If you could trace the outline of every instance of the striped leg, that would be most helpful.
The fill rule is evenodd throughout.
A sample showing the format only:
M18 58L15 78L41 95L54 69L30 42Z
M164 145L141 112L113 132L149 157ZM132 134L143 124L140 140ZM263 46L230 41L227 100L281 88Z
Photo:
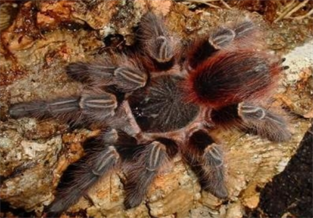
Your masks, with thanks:
M93 62L85 63L82 62L72 63L67 66L67 74L72 78L81 82L86 82L99 87L110 86L115 86L118 91L123 92L130 92L142 87L145 86L148 78L147 74L137 67L133 60L131 61L121 58L119 68L108 60L97 61Z
M203 130L198 131L194 132L189 141L188 147L188 151L184 151L184 155L192 168L198 176L200 182L203 189L210 192L214 195L219 198L226 198L228 194L225 184L224 178L225 176L224 170L224 166L223 153L221 147L215 143L211 137Z
M151 183L152 183L154 179L157 175L161 167L167 162L168 158L165 145L157 141L155 141L150 144L146 146L136 162L135 166L131 166L127 171L127 184L125 185L126 195L125 204L126 208L132 208L138 206L143 200Z
M228 195L227 189L226 189L224 180L225 178L224 165L222 148L221 150L220 146L215 143L209 145L205 148L204 153L202 157L202 167L200 179L203 182L201 182L204 189L205 190L210 192L214 195L220 198L226 198Z
M55 198L53 202L48 206L46 210L49 216L56 216L67 209L78 201L80 197L87 193L88 189L94 185L100 178L107 175L120 164L120 156L114 146L117 139L117 133L114 129L112 130L103 131L102 133L95 141L89 142L91 144L90 149L86 151L86 155L84 157L67 169L67 174L65 173L61 180L57 189L57 193Z
M95 121L100 122L110 116L114 115L114 111L117 106L117 101L114 95L104 92L97 92L92 91L84 93L82 96L76 96L72 97L62 98L50 101L41 101L25 102L12 105L9 111L10 116L14 118L29 117L33 117L41 119L52 117L57 118L63 121L68 122L76 122L78 123L82 121Z
M151 58L159 64L163 64L171 61L175 54L175 50L176 44L173 38L169 37L168 33L164 26L162 22L156 15L151 12L149 12L143 16L141 21L139 25L139 31L138 37L143 46L144 52Z
M272 141L280 142L288 140L291 136L291 133L288 131L286 122L282 117L260 106L255 105L247 102L243 102L238 105L238 113L243 121L247 126L256 130L257 134Z
M251 37L251 42L255 43L254 38L255 37L253 33L256 32L256 27L251 21L247 20L230 27L223 27L219 28L214 31L206 38L201 39L195 42L190 51L187 58L188 64L191 69L196 69L199 65L209 58L218 51L230 46L235 43L238 48L247 46L243 43L236 43L241 41L241 39L249 37L249 40Z

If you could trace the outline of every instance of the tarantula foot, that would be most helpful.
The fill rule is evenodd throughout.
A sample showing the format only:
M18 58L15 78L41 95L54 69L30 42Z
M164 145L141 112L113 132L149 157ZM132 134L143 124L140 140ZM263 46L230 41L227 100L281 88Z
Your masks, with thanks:
M287 141L291 137L291 133L288 131L287 126L285 121L282 117L263 108L259 106L256 106L250 103L244 102L239 104L238 109L238 113L245 123L251 126L257 131L257 133L263 137L268 138L269 140L278 142Z
M90 62L80 62L70 63L66 68L66 72L68 76L75 80L82 82L88 82L100 80L105 83L109 84L112 79L113 75L113 73L116 68L111 62L109 59L104 59L100 61Z
M209 192L218 198L222 199L226 199L228 196L228 191L225 185L224 178L224 171L223 173L221 169L219 169L215 168L217 169L212 169L210 170L209 173L212 178L211 178L205 182L202 182L202 187L205 191ZM204 174L207 173L206 171Z
M132 208L138 206L143 200L145 196L150 185L151 184L161 168L167 160L168 158L165 145L157 141L155 141L150 144L146 146L140 156L139 156L137 164L129 169L127 173L128 181L125 187L126 192L125 205L126 208Z
M223 154L221 148L217 144L213 143L213 144L207 146L204 151L203 158L203 168L202 166L203 174L203 179L206 179L202 182L204 189L210 192L217 197L223 199L223 198L227 198L228 194L228 192L224 183L224 167Z
M142 34L138 36L143 46L144 52L151 58L159 64L163 64L171 62L175 54L176 43L173 38L169 37L167 30L163 26L161 20L154 14L149 12L143 16L142 20L139 25L139 33Z
M85 142L88 143L92 146L86 151L86 155L76 163L72 164L69 169L71 170L71 174L65 174L66 176L61 178L61 181L57 189L57 193L55 198L53 202L45 209L50 215L59 213L67 209L79 200L79 198L85 194L89 188L93 185L102 177L106 175L119 164L120 160L120 156L117 150L113 145L117 140L117 133L115 129L108 129L104 131L103 130L100 136L95 140ZM70 183L66 182L70 180Z
M222 199L227 198L228 194L225 184L224 177L224 166L223 153L221 147L213 141L213 140L207 132L202 130L198 130L191 135L189 142L189 146L190 150L183 154L190 163L191 166L199 178L199 182L200 182L203 189L211 193L217 197Z
M47 106L46 102L42 101L37 101L35 102L18 103L13 105L12 105L9 110L9 114L12 118L31 117L40 117L44 116L44 111L46 110Z

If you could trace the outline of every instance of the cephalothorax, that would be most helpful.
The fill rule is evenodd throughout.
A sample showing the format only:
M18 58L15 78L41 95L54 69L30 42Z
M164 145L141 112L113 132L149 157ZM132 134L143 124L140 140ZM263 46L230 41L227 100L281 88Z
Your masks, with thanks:
M85 155L77 164L70 183L59 188L55 199L48 208L49 212L57 213L65 210L77 201L99 178L109 174L114 168L123 167L126 176L125 191L125 208L135 207L143 201L149 186L163 166L176 155L181 155L197 174L203 188L220 198L226 198L228 194L225 186L224 177L223 153L220 145L210 134L210 129L215 126L240 127L252 130L261 136L273 141L286 141L290 136L283 118L258 105L259 101L267 97L275 85L280 73L283 69L280 58L267 51L259 34L258 28L248 19L218 28L206 35L184 46L177 38L171 36L163 26L162 20L149 11L143 17L139 25L137 36L137 48L114 57L103 57L93 62L70 63L66 69L68 76L87 85L80 95L60 98L50 101L37 101L21 103L10 106L10 116L17 118L26 116L39 118L54 117L66 122L84 125L96 124L101 130L100 136L85 143L90 145Z

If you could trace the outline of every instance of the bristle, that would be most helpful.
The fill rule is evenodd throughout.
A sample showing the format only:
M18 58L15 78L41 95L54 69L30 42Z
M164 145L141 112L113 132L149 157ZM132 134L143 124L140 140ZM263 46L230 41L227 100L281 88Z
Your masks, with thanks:
M148 40L152 38L155 38L159 36L163 36L167 35L167 33L163 26L163 23L160 18L155 15L154 13L150 12L149 12L144 15L143 16L140 22L139 27L139 33L143 35L138 35L138 38L142 40Z
M272 63L272 59L275 59L275 57L263 52L257 52L249 50L239 50L237 51L232 51L218 52L190 73L187 84L187 93L189 93L189 100L199 104L203 104L216 109L242 102L243 100L264 95L276 80L279 72L279 68L277 63Z
M74 164L72 168L70 166L70 175L69 173L70 178L62 177L63 180L67 179L67 183L61 183L57 189L57 193L55 199L49 206L46 210L49 214L53 214L58 213L64 211L77 202L82 195L86 194L87 190L93 185L102 177L106 175L114 169L119 162L119 156L117 152L113 146L103 145L103 138L99 137L96 141L91 149L79 162Z
M256 26L253 22L249 20L246 20L234 26L234 31L237 39L238 39L242 37L246 37L250 36L257 30Z
M225 129L237 128L238 127L240 128L242 125L242 121L238 114L238 106L236 103L235 105L231 105L224 107L220 108L217 110L212 110L211 115L211 119L215 125L217 125Z
M82 82L91 82L101 80L102 83L110 85L110 81L111 81L113 77L113 73L116 68L108 59L103 59L105 60L99 60L92 62L79 62L71 63L66 67L66 71L68 75L69 76L75 80Z
M67 113L72 113L76 112L80 110L79 102L80 98L78 97L74 97L72 98L65 98L54 100L50 102L47 102L48 110L48 111L52 116L56 117L60 114Z
M49 116L49 114L47 114L48 107L47 102L43 101L35 101L33 102L28 102L18 103L11 106L9 110L9 113L12 118L30 117L39 118L43 118L47 116Z
M211 167L221 167L219 166L223 165L223 153L220 147L213 143L206 147L206 148L204 151L203 157L204 159L205 165L207 165Z
M168 33L164 26L163 22L156 15L151 12L144 15L139 25L137 36L141 44L143 49L143 53L147 54L151 59L157 63L161 64L161 65L166 63L171 62L176 52L177 44L173 37L169 37Z
M188 157L187 158L189 162L196 162L202 159L202 155L204 152L206 147L211 144L214 143L213 139L204 131L202 130L201 130L194 132L190 137L188 143L188 150L186 151L184 151Z
M207 146L203 154L202 167L202 171L200 179L202 180L202 185L204 189L210 192L214 195L219 198L225 198L229 195L225 186L225 172L224 167L223 152L220 146L215 143L214 143Z
M210 192L214 195L219 198L226 198L228 194L227 190L225 186L225 178L223 154L221 147L215 143L208 133L202 130L200 130L193 133L189 140L188 145L188 150L184 151L184 156L189 163L192 168L199 178L199 181L203 189Z
M224 49L230 51L238 49L244 49L259 50L263 50L265 46L261 39L261 35L259 30L253 22L247 19L246 20L236 23L232 25L224 26L211 31L211 33L205 35L198 38L190 45L190 49L187 53L187 64L190 69L195 69L199 66L209 58L213 56L217 52Z
M225 174L223 166L218 166L220 167L204 167L202 168L202 172L200 176L200 178L203 189L211 193L215 196L219 198L223 199L227 198L228 194L227 187L226 189L225 182Z
M221 28L217 30L217 31L210 35L209 40L210 44L214 46L214 48L219 49L223 48L229 45L235 38L235 36L236 36L234 31L230 29L226 28Z
M146 146L146 147L138 159L137 163L129 168L127 174L127 183L125 187L126 194L125 203L126 208L132 208L138 206L143 200L147 192L150 185L158 173L160 169L168 159L165 146L161 143L156 141Z
M188 52L187 62L189 68L194 69L198 67L202 63L206 60L217 51L218 51L207 39L203 38L197 40L190 45L191 49L192 50Z
M115 96L115 95L107 93L101 90L89 90L84 92L79 102L79 105L82 111L83 116L84 114L84 120L85 118L88 123L103 123L107 118L111 117L115 114L115 110L117 107L117 100Z
M148 130L158 132L163 132L184 127L187 124L197 115L199 109L195 106L187 103L183 101L184 97L178 84L181 82L181 78L172 78L169 76L161 76L150 80L150 85L145 89L141 89L134 93L129 99L130 105L137 121L143 131Z
M256 106L250 103L244 102L239 105L238 113L243 120L250 128L254 128L260 136L276 142L281 142L289 140L291 136L291 134L287 128L286 121L280 116L263 108L259 106Z
M148 78L147 73L143 72L136 68L126 67L118 67L114 72L114 85L116 85L117 89L123 92L130 92L145 86Z
M78 122L80 114L79 97L70 97L68 98L61 98L56 100L48 101L39 101L19 103L11 106L9 110L10 116L14 118L29 117L40 119L50 118L53 117L62 120L66 122L71 122L75 120Z

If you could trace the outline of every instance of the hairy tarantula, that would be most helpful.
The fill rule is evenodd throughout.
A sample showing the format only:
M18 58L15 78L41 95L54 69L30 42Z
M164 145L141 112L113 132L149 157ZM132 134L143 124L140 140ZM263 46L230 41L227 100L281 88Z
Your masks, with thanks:
M68 76L86 85L81 95L55 99L50 101L39 100L12 105L8 111L13 118L34 117L41 119L54 117L66 122L88 126L94 123L101 128L101 134L92 140L87 140L88 148L84 157L76 163L68 183L58 187L55 199L46 210L52 213L62 212L75 203L101 177L106 176L114 169L122 167L126 175L125 190L125 208L135 207L143 201L149 187L164 165L179 153L198 175L202 188L219 198L227 198L228 194L224 180L225 174L222 148L216 138L210 135L210 130L216 126L237 127L250 130L259 135L272 141L287 141L290 134L282 117L261 106L259 102L267 98L277 83L279 75L283 68L281 59L268 51L264 45L257 26L248 19L218 28L205 36L184 45L176 38L171 36L164 27L162 19L151 12L147 12L139 24L137 35L138 42L133 50L112 57L104 57L100 60L86 63L80 62L69 64L66 69Z

